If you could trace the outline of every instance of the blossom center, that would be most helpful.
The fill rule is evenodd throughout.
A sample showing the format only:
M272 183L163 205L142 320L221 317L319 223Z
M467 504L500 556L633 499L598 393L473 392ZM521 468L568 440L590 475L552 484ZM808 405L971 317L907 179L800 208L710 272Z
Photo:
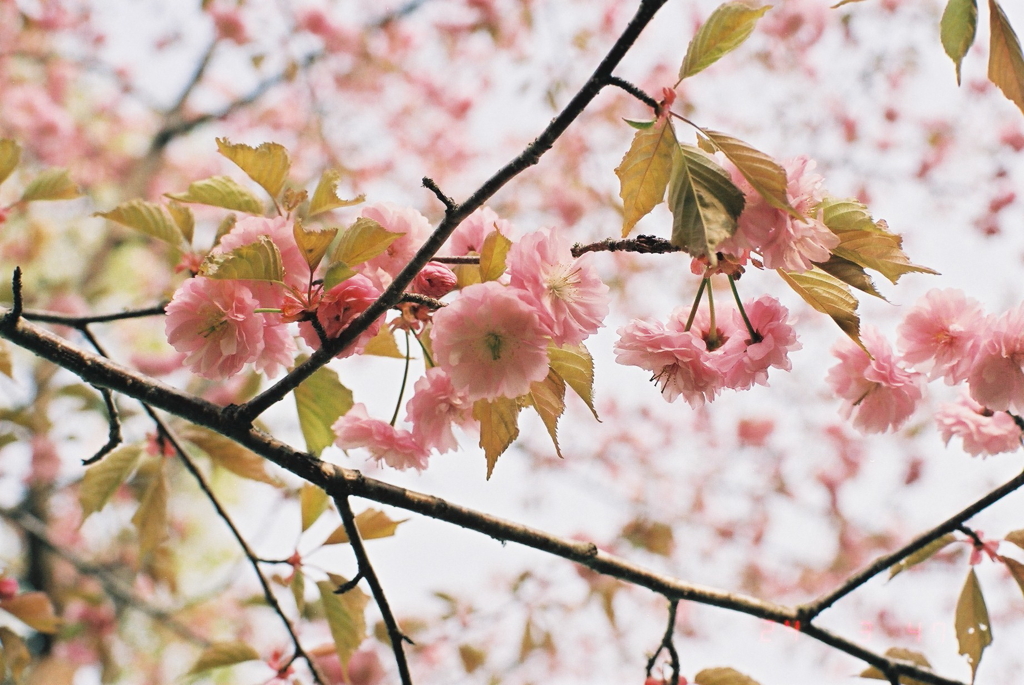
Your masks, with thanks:
M497 361L501 358L503 349L505 345L503 338L499 333L491 332L484 337L484 345L489 352L493 361Z
M577 287L579 283L579 268L572 268L572 265L558 264L547 274L545 282L548 292L554 297L563 301L573 301L576 299Z

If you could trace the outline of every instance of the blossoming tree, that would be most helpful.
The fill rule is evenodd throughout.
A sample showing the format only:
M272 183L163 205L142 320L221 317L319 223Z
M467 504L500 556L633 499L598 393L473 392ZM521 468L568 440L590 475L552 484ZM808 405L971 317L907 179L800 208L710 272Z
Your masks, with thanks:
M1020 630L1024 524L1004 509L988 537L976 525L1015 496L1024 478L941 474L918 454L945 444L974 457L1019 452L1024 436L1024 307L1017 287L999 312L906 255L903 235L873 215L871 196L920 187L940 190L957 123L897 97L914 74L907 61L876 57L863 82L885 81L891 104L876 119L832 101L826 123L796 123L842 141L804 142L781 161L727 129L755 133L728 82L720 105L697 84L733 75L828 92L815 52L830 44L871 51L858 34L914 19L954 63L954 86L971 69L979 12L976 0L950 0L919 15L896 0L874 7L795 0L769 5L642 0L563 8L522 1L413 2L395 9L207 3L181 20L149 22L154 60L195 59L172 97L105 48L121 23L86 3L0 3L0 259L12 275L0 321L0 369L6 377L0 449L0 515L6 527L0 569L0 680L18 683L163 682L178 678L309 683L596 681L736 685L859 677L898 683L1002 682L1021 665L1012 652L987 673L994 632ZM965 106L1003 107L1007 123L971 140L971 147L1023 150L1024 56L1006 11L988 0L987 73L967 82ZM978 154L973 174L991 173L993 194L976 223L979 240L999 241L1017 160ZM406 517L410 513L544 553L521 563L487 547L464 555ZM849 159L899 148L896 121L913 117L926 142L862 173ZM534 61L546 26L571 25L575 65ZM789 646L822 645L800 668L785 658L762 660L741 640ZM403 607L408 589L440 570L448 585L432 594L442 610ZM898 316L858 300L886 301L877 276L913 296ZM787 112L765 127L786 138L794 103L783 93ZM511 141L487 147L487 126L508 124ZM523 99L538 128L513 134ZM914 567L899 596L878 583ZM952 646L920 628L938 614ZM847 194L825 187L853 168ZM945 194L958 203L979 203L976 190ZM746 627L727 634L716 621L722 613ZM569 491L580 484L591 499L576 509ZM885 499L929 503L909 514ZM933 596L913 603L915 577ZM525 68L527 87L503 91ZM680 40L681 16L691 13L693 28ZM495 173L490 155L511 153ZM202 25L210 42L194 49Z

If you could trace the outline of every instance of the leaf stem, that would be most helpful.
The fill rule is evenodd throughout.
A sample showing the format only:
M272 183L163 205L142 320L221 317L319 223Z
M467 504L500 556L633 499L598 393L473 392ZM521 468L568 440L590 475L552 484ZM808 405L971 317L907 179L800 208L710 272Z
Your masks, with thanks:
M697 312L699 304L703 294L709 283L709 279L704 277L699 287L692 306L691 311L687 320L685 328L685 331L689 331L691 327Z
M404 368L400 391L394 412L389 424L394 427L400 410L407 382L410 365L411 355L411 347L409 330L405 330L406 346L406 351Z
M755 344L762 341L762 338L752 325L744 308L733 276L729 274L728 278L731 289L740 314L750 335L750 344Z

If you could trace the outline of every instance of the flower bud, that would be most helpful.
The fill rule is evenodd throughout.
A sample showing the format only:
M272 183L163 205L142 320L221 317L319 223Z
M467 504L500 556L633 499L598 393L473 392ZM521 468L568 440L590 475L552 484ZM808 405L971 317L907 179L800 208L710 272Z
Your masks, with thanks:
M453 271L443 264L436 262L428 262L412 282L412 291L429 297L440 298L452 291L457 285L457 277Z

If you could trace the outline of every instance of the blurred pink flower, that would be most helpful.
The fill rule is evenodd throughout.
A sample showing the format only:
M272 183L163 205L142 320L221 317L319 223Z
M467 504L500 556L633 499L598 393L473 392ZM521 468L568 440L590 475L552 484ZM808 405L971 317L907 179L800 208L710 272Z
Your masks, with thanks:
M432 232L431 223L415 209L399 207L388 204L381 203L365 206L361 213L362 217L374 220L389 232L404 234L388 246L386 251L361 265L360 269L372 277L379 277L378 270L387 274L388 278L382 279L380 285L385 286L405 267Z
M608 286L603 283L589 260L591 253L574 259L568 241L549 229L528 234L511 248L508 257L511 278L510 285L523 291L526 300L536 308L556 345L578 345L602 326L609 309Z
M249 42L250 38L238 7L226 7L224 8L210 8L208 11L214 21L216 33L218 38L232 41L239 45Z
M472 414L472 404L464 392L460 392L455 389L449 376L441 368L435 367L427 370L425 375L416 382L413 396L406 405L407 413L406 421L413 425L412 433L419 443L428 449L432 448L441 453L457 450L459 445L452 431L453 424L468 426L475 424Z
M737 436L739 441L742 446L755 447L762 447L766 445L769 438L774 431L775 427L775 421L771 419L741 419L737 425Z
M979 302L954 289L932 289L910 310L897 330L900 348L903 352L903 359L922 372L927 373L930 379L944 377L947 384L951 385L959 383L966 379L985 335L986 317Z
M237 373L245 364L256 360L263 348L263 318L253 313L258 304L247 287L238 281L212 279L197 277L186 280L178 289L166 309L165 329L169 343L178 351L187 354L184 364L197 374L212 380L225 379Z
M1019 415L1024 413L1024 303L1007 312L991 323L968 377L971 396L987 408L997 411L1014 411Z
M357 403L331 426L336 438L334 444L345 450L359 448L365 448L369 450L373 458L399 470L411 468L422 470L427 467L429 452L408 431L396 429L387 422L369 417L365 405Z
M445 253L451 256L464 256L472 253L479 254L484 241L489 234L496 230L500 231L502 235L509 239L514 239L514 229L510 222L501 218L489 207L481 207L468 216L455 230L449 239Z
M874 328L865 328L860 336L871 356L851 340L840 341L831 352L840 360L838 364L829 369L827 381L835 393L846 400L841 409L842 416L853 419L853 425L864 433L877 433L898 429L909 419L922 395L921 374L903 368L886 340Z
M323 296L317 308L317 318L329 339L336 338L348 325L354 319L364 311L380 296L380 292L366 276L358 274L336 285ZM382 321L378 318L351 344L338 354L338 359L361 353L367 342L379 332ZM307 344L314 349L320 349L320 339L311 323L306 321L299 324L300 334Z
M547 339L545 330L535 309L523 301L520 292L492 281L467 287L451 305L435 313L432 335L436 363L448 373L456 389L467 394L470 400L501 397L513 398L529 393L531 383L545 379L548 373Z
M379 685L384 682L386 672L376 651L369 649L361 649L350 656L347 670L343 670L333 644L315 648L310 652L330 685Z
M1005 452L1011 452L1020 448L1024 433L1011 416L1005 412L993 412L978 403L966 393L962 393L957 402L944 404L939 407L934 418L947 445L953 436L962 437L964 450L975 456L985 456Z
M325 50L330 53L351 52L359 45L359 37L358 33L348 28L337 25L319 8L305 8L297 12L296 20L297 28L307 31L323 39Z
M753 343L739 310L732 310L731 335L718 352L717 366L723 373L727 387L739 390L749 389L755 384L768 385L768 369L773 367L788 371L793 368L787 354L802 347L788 318L788 311L776 298L766 295L743 305L750 323L761 339Z
M616 361L621 364L637 366L653 373L652 379L659 385L666 400L672 402L681 395L694 409L714 400L721 388L724 380L720 371L715 367L703 338L692 329L688 332L668 328L659 322L633 321L618 330L619 340L615 343Z

